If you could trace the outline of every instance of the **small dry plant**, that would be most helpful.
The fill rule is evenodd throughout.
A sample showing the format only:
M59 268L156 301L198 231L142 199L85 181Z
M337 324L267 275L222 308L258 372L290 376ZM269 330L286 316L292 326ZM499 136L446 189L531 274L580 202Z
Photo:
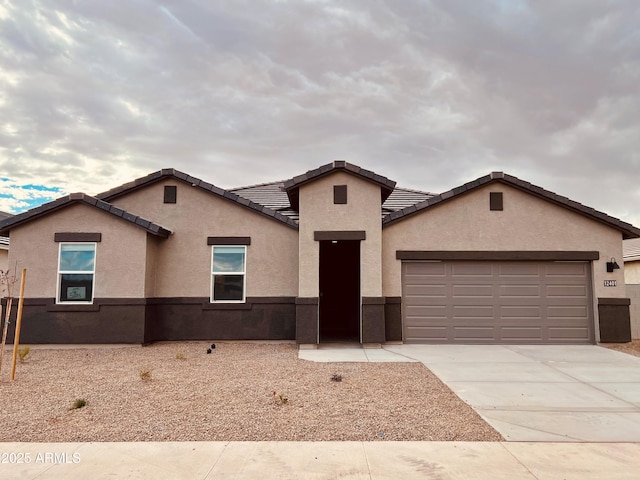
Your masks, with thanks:
M278 393L274 390L272 393L274 402L277 405L284 405L288 403L288 399L284 393Z
M30 352L30 348L29 346L25 346L25 347L19 349L18 352L19 359L20 363L25 363L26 359Z
M78 409L82 408L87 405L87 401L85 399L79 398L81 399L76 399L70 408L70 410Z
M140 369L139 375L142 381L150 381L152 378L152 372L150 368L145 368Z
M10 318L13 299L13 295L14 287L18 280L17 271L17 261L12 272L11 270L0 270L0 291L7 296L6 302L4 324L2 331L2 338L0 344L0 372L2 368L2 362L4 354L8 329L10 322Z
M331 381L336 382L341 382L343 378L342 375L338 374L333 374L331 378Z
M176 355L176 359L181 360L186 360L186 359L185 355L181 352L178 352Z

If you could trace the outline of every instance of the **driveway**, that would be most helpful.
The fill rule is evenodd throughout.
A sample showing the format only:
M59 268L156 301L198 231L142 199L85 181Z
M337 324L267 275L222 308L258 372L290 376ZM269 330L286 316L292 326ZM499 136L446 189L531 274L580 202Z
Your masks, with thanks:
M385 345L381 351L354 349L350 356L346 349L332 350L300 351L300 357L318 361L390 361L392 353L409 361L418 361L424 364L509 441L596 442L640 442L640 358L592 345L570 346L418 345Z

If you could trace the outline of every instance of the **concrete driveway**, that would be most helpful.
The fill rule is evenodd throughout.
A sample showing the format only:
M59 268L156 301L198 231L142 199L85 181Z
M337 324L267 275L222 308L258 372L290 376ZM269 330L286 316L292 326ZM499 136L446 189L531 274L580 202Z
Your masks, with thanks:
M424 364L509 441L582 442L640 442L640 358L592 345L576 346L417 345L386 345L381 349L374 349L322 347L316 350L300 350L300 357L308 360L340 362L357 361L385 362L390 361L418 361Z

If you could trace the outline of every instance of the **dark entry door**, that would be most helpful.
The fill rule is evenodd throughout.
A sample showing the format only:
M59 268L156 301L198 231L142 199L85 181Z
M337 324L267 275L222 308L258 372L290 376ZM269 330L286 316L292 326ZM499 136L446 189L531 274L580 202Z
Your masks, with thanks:
M360 241L346 240L338 241L320 241L319 272L319 288L320 292L319 307L319 329L321 342L342 341L360 341Z

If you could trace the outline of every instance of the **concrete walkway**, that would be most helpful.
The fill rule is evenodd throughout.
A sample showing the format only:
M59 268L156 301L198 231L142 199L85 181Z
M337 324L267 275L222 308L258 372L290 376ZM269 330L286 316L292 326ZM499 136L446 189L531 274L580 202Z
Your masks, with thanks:
M300 350L299 357L307 360L341 362L356 361L418 361L424 364L509 441L592 442L640 442L640 358L592 345L570 346L416 345L387 345L380 349L364 349L353 346L332 345L314 350Z
M336 479L465 479L598 480L637 479L640 471L640 444L503 443L441 442L229 442L67 443L45 444L0 443L0 480L55 480L116 479L124 478L160 480L167 479Z

